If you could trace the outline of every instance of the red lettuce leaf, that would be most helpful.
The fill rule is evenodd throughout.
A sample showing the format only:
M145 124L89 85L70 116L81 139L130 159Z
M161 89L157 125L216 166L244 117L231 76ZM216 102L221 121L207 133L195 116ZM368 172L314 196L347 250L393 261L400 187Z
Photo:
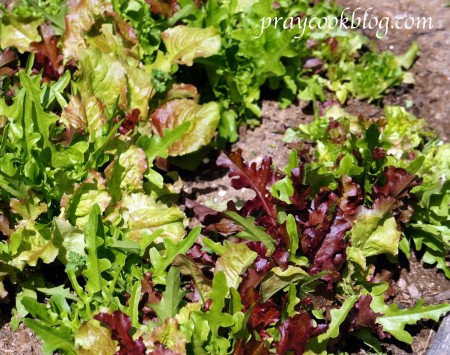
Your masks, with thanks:
M253 339L244 343L243 339L239 339L236 345L234 350L233 355L245 355L249 354L256 355L268 355L269 353L265 346L263 341L260 341Z
M148 322L149 320L153 320L157 318L156 314L152 308L147 304L156 304L160 302L162 298L162 294L157 291L154 287L152 277L152 273L146 272L143 276L141 283L141 298L139 304L139 308L142 312L142 322Z
M320 325L316 328L313 327L313 323L310 315L303 311L289 318L279 326L280 334L280 340L277 346L277 354L283 355L292 350L295 355L299 355L303 354L309 339L326 331L326 325Z
M383 186L375 185L374 188L374 193L379 196L391 197L400 198L409 196L409 191L414 187L419 185L421 181L416 175L408 173L405 169L389 166L384 169L384 175L386 182Z
M361 186L353 181L351 177L347 176L342 178L342 188L343 192L341 200L340 207L344 214L348 216L349 215L354 215L356 212L356 208L362 203L363 199L362 191L361 190Z
M179 6L177 0L144 0L150 5L150 9L152 13L156 15L160 14L165 17L171 17L179 10Z
M253 307L247 325L252 334L254 331L258 332L261 337L270 337L266 330L268 326L279 321L280 317L280 307L271 299L270 299L264 303L257 302Z
M369 329L374 333L378 335L380 339L385 339L385 334L383 333L381 325L376 323L376 318L383 315L380 313L376 313L371 309L370 305L372 301L372 295L361 295L354 307L356 311L356 316L355 314L350 325L349 330L352 331L363 328Z
M389 166L384 169L384 178L386 181L384 185L375 185L373 195L374 207L382 208L385 214L386 213L391 210L393 215L398 220L404 223L408 223L414 212L412 205L417 202L415 196L411 195L411 189L416 186L420 185L422 183L422 179L415 175L408 173L405 169Z
M155 15L161 14L163 16L169 18L173 16L177 12L180 10L180 6L177 0L145 0L150 6L151 12ZM198 8L203 1L203 0L193 0L193 2Z
M223 212L219 212L190 199L186 199L185 203L186 207L192 209L199 220L205 227L206 230L219 233L225 236L235 234L243 230L242 227L237 225L231 220L226 217ZM229 202L228 207L228 211L236 211L234 204L230 203Z
M109 329L111 333L112 339L118 341L120 348L116 355L139 355L144 354L145 350L145 346L143 342L142 337L134 341L130 334L131 326L131 321L129 317L124 313L116 309L112 314L104 313L100 313L94 316L94 319L98 320L105 326Z
M140 114L140 110L138 109L133 109L133 110L127 113L124 120L119 128L119 132L124 135L128 133L130 131L134 129L138 122ZM117 123L119 119L116 120L116 124Z
M39 27L39 31L42 38L42 42L30 42L30 50L35 53L35 60L34 67L39 70L43 69L44 73L44 77L52 79L57 79L64 73L63 57L58 46L59 38L55 34L53 29L50 25L44 24Z
M322 271L329 271L332 273L322 278L329 281L331 280L336 281L340 278L339 270L345 261L346 259L346 250L347 244L344 240L344 237L347 231L350 230L351 226L350 222L338 216L334 221L322 244L312 260L312 264L310 268L310 273L315 274Z
M258 169L256 162L249 165L245 164L242 154L242 150L240 149L228 154L221 153L217 160L217 165L221 167L226 167L230 169L228 176L232 179L231 184L233 188L238 189L249 188L256 192L255 198L246 202L239 213L244 216L249 216L255 211L262 209L273 226L276 222L276 209L269 188L276 179L276 175L271 168L272 162L271 158L265 157Z
M5 75L10 77L19 69L17 68L19 63L18 58L14 52L14 51L9 48L4 49L0 54L0 76L1 76Z

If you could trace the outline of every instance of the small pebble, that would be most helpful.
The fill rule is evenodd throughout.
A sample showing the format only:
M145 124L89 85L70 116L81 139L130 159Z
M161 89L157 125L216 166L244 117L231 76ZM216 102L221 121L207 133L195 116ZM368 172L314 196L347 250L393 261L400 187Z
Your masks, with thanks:
M414 285L416 284L410 284L408 287L408 291L410 295L413 299L418 299L422 296L421 295L416 286Z
M400 278L397 283L398 287L402 290L404 290L402 291L406 290L407 286L407 282L404 279Z
M450 290L448 290L441 293L436 296L435 295L435 300L439 302L447 300L450 300Z

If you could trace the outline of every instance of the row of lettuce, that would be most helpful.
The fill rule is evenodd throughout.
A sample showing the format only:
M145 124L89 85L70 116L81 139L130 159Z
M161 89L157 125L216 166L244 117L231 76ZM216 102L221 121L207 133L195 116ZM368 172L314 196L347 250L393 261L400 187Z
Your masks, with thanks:
M43 352L140 354L154 353L294 353L334 351L347 339L356 338L376 351L382 351L378 339L389 335L410 344L411 336L404 327L423 318L437 319L450 309L448 304L424 307L422 300L410 310L384 304L389 285L376 279L375 266L385 257L394 264L399 250L408 255L412 245L425 250L424 261L436 265L450 277L446 262L449 246L449 148L423 132L424 123L397 107L387 108L384 120L359 120L332 106L323 117L286 133L285 139L296 146L284 172L273 171L268 157L260 167L244 163L240 151L220 156L217 164L230 169L233 187L254 189L255 197L239 209L230 201L227 211L214 211L193 201L186 202L204 226L187 232L188 219L177 204L182 184L176 172L165 172L165 158L181 156L186 161L200 148L211 144L217 128L220 139L235 141L239 119L253 125L252 116L260 116L258 102L262 86L280 92L280 105L287 105L298 96L305 100L325 99L324 86L344 103L349 94L362 99L377 99L390 85L399 84L417 49L398 59L388 53L359 52L366 40L360 35L348 32L310 33L294 41L295 31L268 28L257 41L258 23L263 16L337 13L338 9L328 2L248 1L171 2L155 1L84 1L65 3L30 1L2 11L0 45L1 98L0 103L0 231L4 237L0 246L0 298L14 298L13 328L23 321L43 340ZM206 85L197 78L207 76Z
M378 101L391 86L414 82L411 76L403 73L402 68L409 69L418 52L418 46L413 44L408 52L398 58L387 52L375 53L367 38L355 31L345 31L340 26L313 31L306 26L303 31L302 22L310 18L341 18L341 9L332 2L307 0L295 1L212 0L207 2L188 0L166 2L162 0L104 1L69 1L70 10L64 1L50 2L27 0L19 3L2 17L1 30L3 34L0 45L3 49L12 46L21 52L40 52L38 69L45 67L44 74L51 79L58 78L68 66L72 69L79 68L85 74L83 92L96 96L110 108L119 96L119 106L127 112L139 108L141 119L147 119L149 98L152 110L168 101L176 99L192 99L203 103L217 101L220 106L220 113L211 109L207 127L218 126L219 144L237 139L237 124L257 125L261 116L259 102L262 92L277 95L281 107L286 107L296 99L325 101L330 91L342 104L350 97ZM175 82L188 83L200 88L201 98L194 88L168 93ZM261 31L262 23L268 19L279 19L280 25L272 25ZM176 106L174 111L183 110Z

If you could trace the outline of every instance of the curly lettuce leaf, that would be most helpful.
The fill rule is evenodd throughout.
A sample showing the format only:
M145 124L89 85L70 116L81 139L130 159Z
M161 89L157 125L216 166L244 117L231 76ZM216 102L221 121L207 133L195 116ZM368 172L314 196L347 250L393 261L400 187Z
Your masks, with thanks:
M112 354L116 352L117 342L111 338L111 333L109 329L100 326L99 322L91 319L90 321L82 324L79 329L74 335L75 347L78 354L82 355L86 355L94 353L99 354Z
M216 263L215 272L223 271L227 280L228 287L237 289L241 281L240 275L246 271L248 267L252 265L257 256L257 253L251 250L244 244L235 244L227 243L224 250L220 256Z
M0 48L4 49L10 47L15 47L21 53L30 51L30 44L33 42L39 42L41 38L37 27L43 23L42 19L21 18L13 14L9 14L1 18L0 27Z
M450 304L444 304L424 306L424 302L422 299L417 302L414 307L407 309L399 309L397 304L386 305L384 299L384 294L381 292L377 292L384 286L382 285L372 293L377 293L376 295L372 295L373 299L371 303L372 310L383 315L376 318L378 319L375 321L383 326L383 331L391 333L397 339L408 344L411 344L413 339L410 333L405 328L406 325L412 325L423 319L433 319L434 321L438 321L440 317L450 311Z
M130 145L125 151L120 154L118 160L112 162L110 166L107 167L106 172L106 176L108 180L108 185L114 197L116 190L120 190L122 193L127 194L135 192L139 192L143 190L143 185L144 175L148 168L146 154L142 149L134 145Z
M46 264L52 263L55 260L59 253L57 245L49 229L34 222L30 221L22 221L14 233L10 236L10 244L9 248L11 253L12 259L11 264L21 270L26 266L24 265L36 266L40 258Z
M189 128L183 137L173 143L169 149L169 156L179 156L194 152L200 148L210 143L213 137L220 120L220 111L219 106L216 102L212 102L202 105L197 104L195 101L187 99L178 99L170 101L157 109L152 116L152 121L154 129L158 135L162 137L166 134L165 129L173 130L185 122L190 122Z
M93 1L84 1L69 3L74 6L72 7L66 17L66 30L62 37L63 45L63 54L66 61L73 59L78 59L79 57L87 48L85 35L95 23L95 17L106 12L106 13L110 13L112 10L111 4L101 0L97 0Z
M175 242L181 240L185 234L185 228L186 218L183 212L176 206L168 206L161 202L157 201L154 197L140 193L134 193L124 197L119 204L123 211L122 217L126 223L125 234L128 238L137 242L141 240L143 232L150 234L158 230L162 230L162 234L154 241L159 244L163 239L167 238Z
M221 40L220 36L213 27L201 28L193 28L182 25L178 25L164 31L161 35L161 37L166 47L168 56L171 63L183 64L192 67L194 58L200 58L209 57L218 53L221 47Z
M67 354L73 355L77 354L77 352L73 342L71 340L71 333L70 328L63 325L56 327L52 327L48 326L42 322L31 319L25 319L25 323L44 343L42 349L43 353L47 355L51 355L57 350L63 350Z
M398 246L401 234L401 232L397 228L397 223L394 217L384 218L377 213L377 211L366 211L366 213L360 213L351 231L352 246L360 249L365 257L387 253L395 256L398 252Z

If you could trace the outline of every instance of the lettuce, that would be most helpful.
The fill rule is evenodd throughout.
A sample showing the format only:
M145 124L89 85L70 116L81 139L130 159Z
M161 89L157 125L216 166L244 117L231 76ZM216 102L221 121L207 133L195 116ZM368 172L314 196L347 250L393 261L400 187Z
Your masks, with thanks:
M35 19L31 18L25 19L11 14L7 16L2 16L0 24L0 48L3 49L10 47L16 47L19 52L22 53L30 51L30 44L33 42L39 42L41 38L38 31L38 26L44 22L40 19Z
M175 156L183 155L194 152L205 145L209 144L214 135L220 119L220 113L219 104L212 102L203 105L199 105L195 101L187 99L178 99L170 101L156 110L152 116L153 127L159 136L164 136L164 129L172 130L186 122L190 123L189 129L182 138L173 143L169 149L169 156Z
M221 48L221 40L220 36L213 27L203 28L193 28L181 25L167 29L160 35L167 49L168 60L172 63L183 64L183 65L192 66L195 58L209 57L218 53Z

